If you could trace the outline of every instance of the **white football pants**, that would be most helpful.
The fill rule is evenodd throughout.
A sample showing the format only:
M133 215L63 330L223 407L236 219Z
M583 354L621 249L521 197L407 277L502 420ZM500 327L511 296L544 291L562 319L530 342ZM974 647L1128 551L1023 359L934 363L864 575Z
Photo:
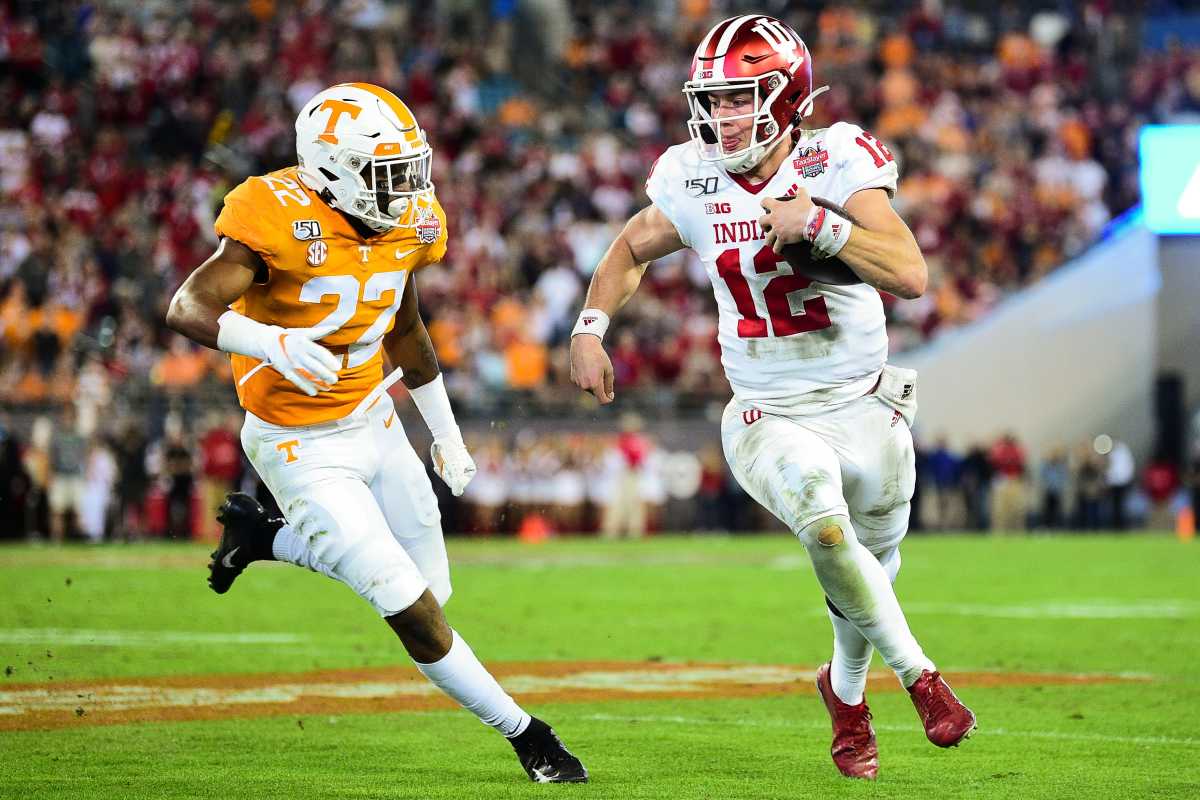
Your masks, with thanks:
M278 503L295 537L286 560L332 576L348 585L386 618L411 606L428 587L441 605L451 596L449 570L436 499L425 468L408 441L390 398L385 396L364 414L311 426L277 426L248 413L240 436L245 452Z

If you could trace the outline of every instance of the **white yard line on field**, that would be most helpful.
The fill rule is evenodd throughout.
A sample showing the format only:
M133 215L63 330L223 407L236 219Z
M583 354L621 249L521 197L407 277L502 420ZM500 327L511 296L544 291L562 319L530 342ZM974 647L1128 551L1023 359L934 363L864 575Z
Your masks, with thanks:
M1152 736L1127 736L1092 733L1078 733L1037 730L1011 730L1003 728L982 728L973 736L982 737L995 736L1048 739L1156 746L1177 746L1200 747L1200 739L1192 738ZM830 730L828 722L785 722L774 720L718 720L671 715L635 716L634 715L586 714L581 719L604 722L635 723L666 723L692 726L786 728ZM923 733L922 728L912 725L874 724L875 729L893 732Z
M1022 604L1006 604L902 602L902 608L908 615L945 615L1015 619L1176 619L1200 616L1200 603L1183 600L1148 600L1118 601L1101 599L1048 601Z
M250 632L138 631L47 628L9 628L0 630L0 644L42 644L127 647L148 647L185 644L272 644L279 645L307 643L312 640L310 636L286 633Z

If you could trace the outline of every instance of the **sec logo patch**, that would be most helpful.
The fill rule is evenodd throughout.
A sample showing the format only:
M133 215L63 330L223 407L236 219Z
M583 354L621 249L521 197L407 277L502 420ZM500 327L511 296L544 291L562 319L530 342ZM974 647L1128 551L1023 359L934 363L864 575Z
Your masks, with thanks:
M307 249L307 261L312 267L320 266L326 261L328 254L328 247L324 241L317 240L312 242Z

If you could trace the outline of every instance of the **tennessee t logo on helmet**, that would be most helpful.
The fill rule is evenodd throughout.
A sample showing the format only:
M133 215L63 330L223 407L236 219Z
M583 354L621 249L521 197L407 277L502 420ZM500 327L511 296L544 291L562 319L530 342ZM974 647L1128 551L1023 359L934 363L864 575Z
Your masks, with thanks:
M331 98L324 101L318 108L318 112L327 110L331 111L326 127L322 133L317 136L318 140L333 144L338 144L338 139L335 133L337 123L342 115L349 114L352 119L356 119L362 111L361 107L355 104L341 100Z
M434 189L431 179L432 151L411 110L393 93L381 87L365 83L337 84L317 94L302 108L296 121L299 178L331 205L378 232L418 226L432 206Z

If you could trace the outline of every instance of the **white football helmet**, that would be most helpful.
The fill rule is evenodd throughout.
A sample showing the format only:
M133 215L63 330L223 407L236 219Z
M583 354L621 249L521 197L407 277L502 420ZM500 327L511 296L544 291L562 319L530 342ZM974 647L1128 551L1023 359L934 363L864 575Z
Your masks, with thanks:
M390 91L368 83L344 83L327 88L313 97L300 112L296 122L297 150L300 179L332 206L356 218L376 232L415 226L431 212L434 188L431 178L432 149L409 108Z

